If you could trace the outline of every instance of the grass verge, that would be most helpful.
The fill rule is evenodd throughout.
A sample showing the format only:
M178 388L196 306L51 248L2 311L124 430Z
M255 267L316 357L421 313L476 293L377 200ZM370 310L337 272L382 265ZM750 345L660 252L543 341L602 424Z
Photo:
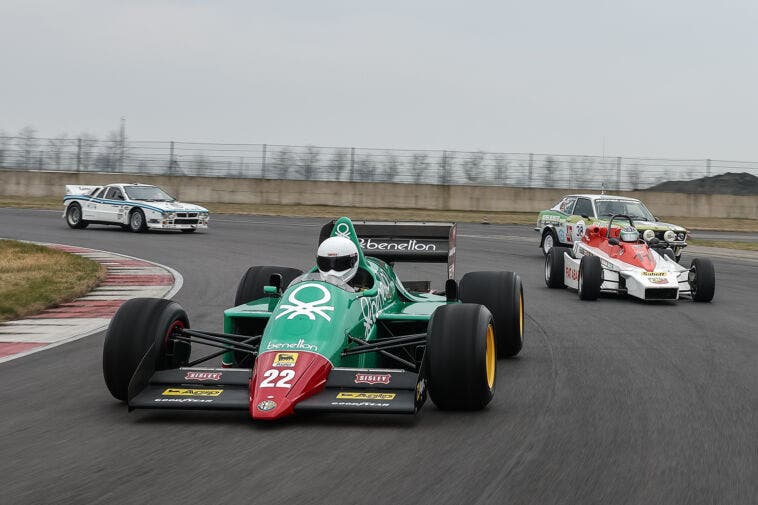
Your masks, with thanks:
M105 278L106 269L98 262L82 257L38 245L8 240L0 240L0 322L25 317L62 303L70 301L87 293Z

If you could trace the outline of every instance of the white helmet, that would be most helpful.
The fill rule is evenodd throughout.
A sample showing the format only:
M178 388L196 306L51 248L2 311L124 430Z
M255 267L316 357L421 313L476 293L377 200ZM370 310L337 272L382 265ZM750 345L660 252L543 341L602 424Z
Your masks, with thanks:
M330 275L339 278L345 282L349 282L356 274L358 269L358 251L357 247L350 239L338 236L334 236L323 241L320 245L317 252L317 265L320 272L325 275Z
M629 226L622 229L620 233L620 237L621 241L628 242L637 242L639 238L639 232L634 228Z

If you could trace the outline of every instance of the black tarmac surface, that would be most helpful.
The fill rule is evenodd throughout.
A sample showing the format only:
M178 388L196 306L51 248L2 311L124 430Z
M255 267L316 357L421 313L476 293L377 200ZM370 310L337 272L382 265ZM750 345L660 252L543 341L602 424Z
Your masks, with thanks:
M458 242L458 277L470 270L514 269L524 280L527 318L524 349L518 358L499 361L495 399L485 411L470 413L441 412L429 401L418 417L308 416L267 424L253 423L246 413L133 412L110 397L101 377L101 334L0 365L0 502L11 504L176 504L275 503L384 504L755 504L758 500L758 332L756 328L758 261L714 258L718 287L713 304L675 303L645 304L628 299L603 298L595 302L581 302L573 291L546 289L543 278L543 260L531 227L460 224ZM231 305L238 280L248 266L269 264L305 267L313 262L319 228L324 220L242 216L215 216L209 232L192 235L157 233L138 235L103 226L70 231L58 212L0 209L0 237L71 244L133 255L173 267L184 275L184 286L175 298L188 310L193 327L221 331L223 310ZM445 269L432 265L399 268L405 279L432 279L440 287Z

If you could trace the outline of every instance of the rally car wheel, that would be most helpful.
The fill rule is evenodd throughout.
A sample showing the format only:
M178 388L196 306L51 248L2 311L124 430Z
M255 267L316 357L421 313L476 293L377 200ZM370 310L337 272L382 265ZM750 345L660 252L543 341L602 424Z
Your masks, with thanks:
M77 203L73 203L68 206L66 213L66 221L69 227L76 229L82 229L87 227L89 223L83 219L83 216L81 206Z
M548 288L565 288L564 279L564 274L565 260L564 253L570 253L571 249L563 247L553 247L548 253L545 259L545 281Z
M492 315L485 306L477 304L450 304L437 308L430 319L427 335L427 369L429 395L437 407L443 410L478 410L484 408L492 399L495 387L497 346Z
M701 259L697 258L692 261L688 278L692 299L699 302L711 302L715 293L715 270L711 261L707 259Z
M142 360L148 360L140 367L147 380L155 370L174 368L185 365L188 361L191 350L190 343L172 341L168 337L177 328L189 328L189 322L186 312L178 303L166 299L150 298L134 298L124 303L115 314L107 330L103 350L103 373L106 385L114 398L123 401L128 401L129 385Z
M133 209L129 215L129 227L130 231L134 232L139 233L143 232L147 230L147 225L144 213L141 209Z
M599 258L595 256L583 256L580 262L578 284L578 294L581 300L596 300L599 296L603 276L601 263Z
M495 337L497 341L498 357L512 357L519 353L523 345L524 313L524 301L522 281L519 275L513 272L503 271L484 271L480 272L470 272L464 275L459 284L460 300L464 303L472 303L484 305L491 312L494 322Z
M543 235L542 242L542 246L543 254L546 255L548 254L550 250L558 244L558 241L555 232L551 229L547 229Z

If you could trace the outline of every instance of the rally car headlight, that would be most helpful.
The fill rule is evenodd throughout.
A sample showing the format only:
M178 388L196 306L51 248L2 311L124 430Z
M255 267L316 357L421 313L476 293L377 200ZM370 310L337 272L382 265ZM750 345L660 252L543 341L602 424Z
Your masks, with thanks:
M643 239L648 242L655 238L655 233L653 230L649 229L643 232Z
M668 242L671 242L676 240L676 233L671 230L667 230L664 234L664 240Z
M686 233L684 232L678 232L676 236L678 241L684 241L686 237Z
M176 218L176 214L174 213L164 213L164 218L169 220L173 220Z

